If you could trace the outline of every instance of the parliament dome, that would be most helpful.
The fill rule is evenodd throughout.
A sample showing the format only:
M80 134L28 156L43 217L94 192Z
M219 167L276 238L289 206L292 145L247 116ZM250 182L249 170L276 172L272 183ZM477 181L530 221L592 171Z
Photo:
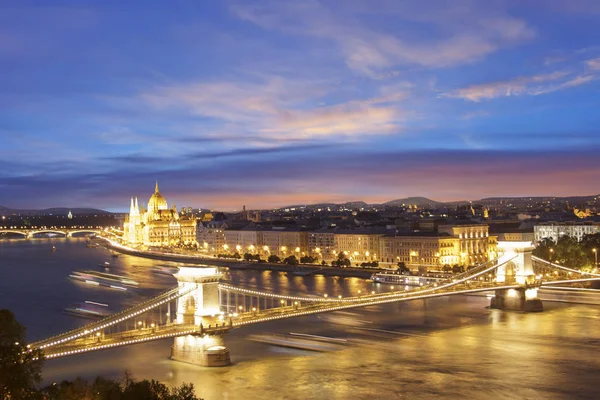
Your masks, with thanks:
M168 205L166 199L160 194L158 184L158 180L155 187L155 191L150 198L149 202L148 203L148 209L149 211L160 210L164 210L168 209Z

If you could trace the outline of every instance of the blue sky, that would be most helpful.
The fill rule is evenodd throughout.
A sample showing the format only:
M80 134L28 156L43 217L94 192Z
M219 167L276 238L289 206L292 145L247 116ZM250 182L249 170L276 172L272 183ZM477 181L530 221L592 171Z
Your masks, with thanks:
M158 178L163 194L176 205L224 209L265 208L301 203L359 200L379 202L410 196L425 196L437 200L460 200L496 196L583 195L600 193L600 2L593 0L514 0L466 1L424 0L154 1L0 1L0 205L18 208L91 206L114 210L126 210L130 196L149 197Z

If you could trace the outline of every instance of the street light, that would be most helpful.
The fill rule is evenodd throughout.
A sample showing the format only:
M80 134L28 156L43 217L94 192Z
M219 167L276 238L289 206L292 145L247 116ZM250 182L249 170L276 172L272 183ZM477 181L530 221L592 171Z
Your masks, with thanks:
M594 254L595 258L595 266L597 269L598 265L598 253L596 248L593 248L592 250Z

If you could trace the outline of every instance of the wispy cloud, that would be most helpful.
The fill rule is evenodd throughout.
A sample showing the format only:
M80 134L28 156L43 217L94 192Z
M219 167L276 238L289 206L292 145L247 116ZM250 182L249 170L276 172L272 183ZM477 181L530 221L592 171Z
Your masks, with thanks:
M331 1L322 2L308 1L282 2L270 1L258 3L239 4L232 7L232 11L241 18L267 29L277 30L294 35L300 35L329 40L336 45L347 65L357 72L379 78L382 72L398 66L415 64L427 67L443 67L472 62L492 53L502 47L527 41L535 36L534 30L524 21L511 16L500 7L487 3L482 7L470 1L447 1L421 2L356 1L351 3ZM387 23L372 27L359 17L375 13L383 19L392 17L395 25L405 23L429 30L428 40L407 32L391 33L386 29Z
M234 137L240 137L242 133L247 134L248 140L257 139L269 139L280 141L309 140L315 138L364 135L378 135L396 132L400 129L402 119L409 113L402 109L399 102L405 97L400 89L374 97L360 98L338 102L328 100L327 95L336 90L335 84L328 82L316 82L286 79L282 77L274 76L259 82L227 82L184 84L158 88L142 93L141 99L159 110L177 110L208 118L228 125ZM334 103L321 105L319 103Z
M572 77L568 72L562 71L558 71L552 73L520 77L505 81L496 82L472 85L443 94L444 97L457 98L478 102L495 98L528 95L536 96L553 92L585 84L595 80L597 76L591 75L579 75Z
M589 69L594 70L600 71L600 58L594 58L596 59L591 59L586 61L586 64Z

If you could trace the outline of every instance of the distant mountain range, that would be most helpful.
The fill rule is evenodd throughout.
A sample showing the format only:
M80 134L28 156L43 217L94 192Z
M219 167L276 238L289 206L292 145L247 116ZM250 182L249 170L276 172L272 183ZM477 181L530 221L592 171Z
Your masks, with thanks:
M553 203L560 203L569 202L570 205L575 206L595 199L600 197L600 195L591 195L587 196L576 196L562 197L548 196L526 197L491 197L478 200L468 201L464 200L460 201L441 202L422 197L410 197L392 200L381 204L375 204L362 201L351 201L344 203L321 203L306 205L294 205L283 207L279 209L296 208L307 208L316 209L337 208L341 207L349 209L356 209L365 208L371 206L380 206L384 205L389 206L416 205L420 207L431 208L440 208L467 204L482 205L494 205L502 203L506 204L511 203L516 205L533 201L549 201ZM114 213L99 209L82 207L76 208L61 207L35 210L36 209L11 209L0 205L0 214L43 215L53 214L54 215L67 215L70 210L73 215L83 215L112 214Z
M89 208L66 208L62 207L34 210L36 209L13 209L2 206L0 206L0 214L10 214L31 215L29 216L38 215L68 215L69 211L74 215L86 215L109 214L113 214L109 212L104 210Z
M549 196L527 197L491 197L478 200L469 201L465 200L457 201L441 202L422 197L410 197L393 200L380 204L369 203L362 201L355 201L338 204L334 203L323 203L308 205L298 205L281 208L298 208L302 207L313 208L342 207L350 209L384 205L391 206L416 205L420 207L437 208L469 204L480 205L487 205L503 203L512 203L516 204L534 201L550 201L555 203L564 202L568 202L572 205L586 202L594 199L600 197L600 195L591 195L587 196L579 196L561 197Z

